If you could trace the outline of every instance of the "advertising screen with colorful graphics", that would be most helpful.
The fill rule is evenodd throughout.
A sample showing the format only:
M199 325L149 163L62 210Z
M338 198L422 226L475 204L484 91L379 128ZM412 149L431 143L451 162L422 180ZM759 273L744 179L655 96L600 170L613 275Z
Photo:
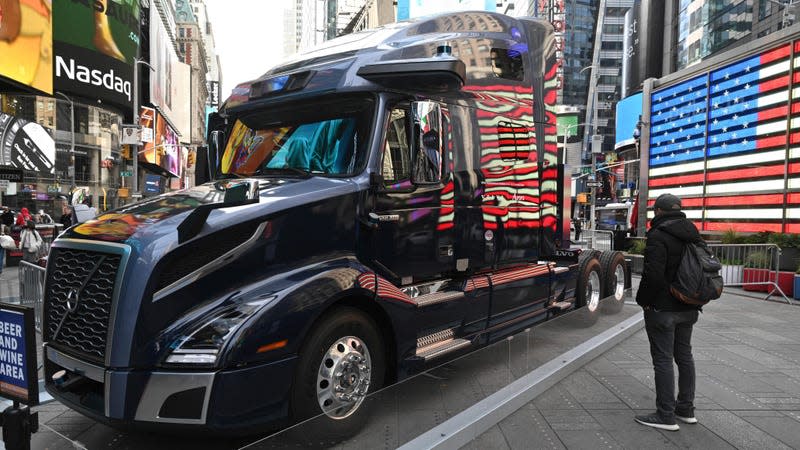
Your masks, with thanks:
M142 139L143 143L139 151L139 160L142 160L156 164L158 164L157 156L154 152L154 139L156 124L156 110L148 107L140 107L139 119L139 123L143 137L146 135L150 137L150 139Z
M52 8L49 0L0 0L0 75L47 93L53 94L53 69Z
M791 90L792 85L800 82L800 60L791 57L800 53L800 41L781 45L652 93L648 194L650 206L658 195L668 192L682 197L685 213L704 231L722 232L732 229L741 232L800 232L800 106L800 89Z
M459 11L474 11L479 10L495 12L497 2L494 0L397 0L397 21L446 12Z
M181 150L177 134L161 114L151 108L142 107L140 114L140 125L144 128L148 128L154 130L154 138L152 142L144 143L139 154L139 160L158 166L168 172L172 176L179 176L180 172Z
M53 58L54 86L56 90L98 99L125 108L130 108L132 101L133 64L138 51L139 41L139 0L53 0L53 29L54 49Z
M39 124L2 113L0 113L0 136L4 137L0 145L0 164L37 172L41 174L55 174L55 143L52 136Z
M29 405L38 405L38 388L36 343L34 323L34 309L30 307L0 303L0 396Z
M189 142L189 125L188 121L190 104L191 71L190 66L181 62L177 55L164 23L155 6L150 9L150 63L154 70L150 77L150 99L169 120L177 127L185 142Z

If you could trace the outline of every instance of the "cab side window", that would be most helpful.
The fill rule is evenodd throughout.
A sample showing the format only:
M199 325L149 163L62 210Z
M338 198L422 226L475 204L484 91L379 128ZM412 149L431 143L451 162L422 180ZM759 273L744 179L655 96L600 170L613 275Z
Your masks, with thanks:
M408 118L406 110L397 108L391 111L387 128L384 146L384 151L382 169L382 175L386 184L392 184L406 180L410 180L412 156L409 144L408 127Z

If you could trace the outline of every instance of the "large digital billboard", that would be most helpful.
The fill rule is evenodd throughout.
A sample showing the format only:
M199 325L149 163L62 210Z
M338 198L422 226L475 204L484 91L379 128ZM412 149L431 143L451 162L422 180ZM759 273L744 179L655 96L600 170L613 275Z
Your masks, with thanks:
M640 123L642 111L642 93L637 93L619 101L616 106L616 117L615 150L622 147L635 144L634 134Z
M139 160L159 167L170 173L171 176L179 176L180 172L181 150L177 133L173 129L166 120L163 115L151 108L142 107L140 115L140 125L144 128L152 129L154 137L153 142L145 143L139 155Z
M431 15L445 12L460 11L479 10L492 12L496 11L496 0L397 0L397 21L405 20L417 17Z
M53 64L52 13L49 2L40 0L0 0L0 75L42 91L51 94L53 90Z
M3 140L0 144L0 165L4 165L37 172L44 174L55 174L55 143L51 135L39 124L0 112L0 136L3 136Z
M54 90L73 93L130 109L132 98L133 64L138 52L139 40L139 0L53 0L54 78Z
M179 60L171 40L168 35L167 30L154 4L150 9L150 63L154 69L150 78L150 100L176 126L184 141L189 141L189 113L191 74L191 68Z
M793 56L800 50L800 41L783 44L755 54L742 57L728 65L713 68L694 78L651 92L651 130L648 160L648 201L651 205L659 194L668 192L683 198L683 210L703 231L722 232L732 229L741 232L755 232L766 231L800 233L800 93L791 80L800 80L800 61Z

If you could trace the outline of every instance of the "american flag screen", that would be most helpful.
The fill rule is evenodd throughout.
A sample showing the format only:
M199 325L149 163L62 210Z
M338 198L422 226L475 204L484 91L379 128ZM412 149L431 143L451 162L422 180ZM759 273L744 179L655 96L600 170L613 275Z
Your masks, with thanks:
M652 205L658 195L669 192L682 198L685 213L703 231L725 231L731 229L741 232L800 232L800 55L800 40L792 45L788 43L685 81L654 91L651 95L651 126L649 160L648 207Z

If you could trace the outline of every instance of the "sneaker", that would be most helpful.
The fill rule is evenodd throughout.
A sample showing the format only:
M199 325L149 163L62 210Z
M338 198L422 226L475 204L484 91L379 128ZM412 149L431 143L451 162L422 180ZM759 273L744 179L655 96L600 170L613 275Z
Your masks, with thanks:
M698 420L693 416L695 415L680 415L676 413L675 417L682 422L689 424L694 424L698 423Z
M670 431L678 431L679 427L673 418L671 422L663 419L656 413L648 415L636 416L635 421L643 425L665 430Z

